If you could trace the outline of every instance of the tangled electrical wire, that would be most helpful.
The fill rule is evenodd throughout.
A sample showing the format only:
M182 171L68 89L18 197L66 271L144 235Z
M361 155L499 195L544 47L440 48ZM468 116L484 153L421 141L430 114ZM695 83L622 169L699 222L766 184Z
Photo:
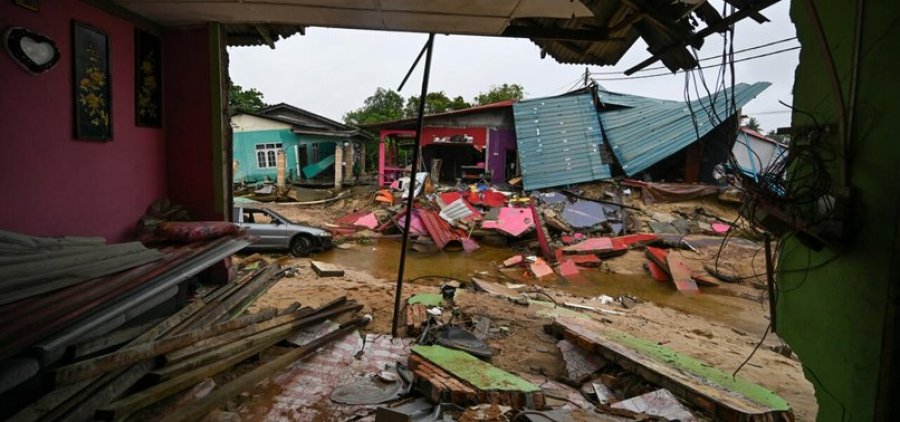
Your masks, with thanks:
M759 164L760 169L754 174L744 172L731 144L707 141L703 146L724 156L726 166L736 180L735 187L740 191L742 199L740 215L745 216L754 231L771 231L759 222L760 213L776 205L783 212L782 219L787 227L777 238L771 255L786 257L802 250L800 242L796 242L791 250L785 250L788 240L818 226L831 223L835 217L835 206L833 177L830 171L840 157L835 145L827 140L828 128L820 124L813 115L780 102L795 113L806 117L814 124L801 134L792 138L789 147L783 149L767 162L749 147L748 158ZM734 25L723 34L721 61L717 67L714 84L710 87L703 70L686 70L683 95L691 116L697 138L702 140L698 120L705 118L715 127L722 126L741 143L747 146L740 138L738 110L735 94ZM790 269L776 268L777 274L802 273L799 281L786 290L773 280L770 304L777 304L780 295L799 289L807 282L811 270L825 266L839 257L839 252L817 263L812 263L812 251L804 247L807 254L806 266ZM754 355L774 327L772 321L753 350L734 372L735 375ZM715 255L714 269L718 271L719 260L726 245L734 237L729 230ZM804 366L826 393L839 402L844 414L847 408L824 386L811 368ZM735 7L725 2L722 7L723 17L730 6L732 14ZM700 60L696 50L691 49L695 59ZM750 278L756 278L767 274L753 274ZM701 96L701 88L705 91L706 96Z

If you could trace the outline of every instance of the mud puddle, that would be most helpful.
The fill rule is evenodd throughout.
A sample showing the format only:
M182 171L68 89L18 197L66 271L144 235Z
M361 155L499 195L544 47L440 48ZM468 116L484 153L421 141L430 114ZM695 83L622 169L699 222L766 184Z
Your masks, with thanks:
M405 281L428 276L444 276L467 280L476 273L484 272L516 279L524 283L536 284L561 290L578 296L595 297L600 295L617 296L631 296L686 313L701 316L709 320L731 326L749 333L761 335L769 322L759 316L766 312L760 303L734 296L727 287L703 288L701 295L687 296L680 293L667 283L657 282L648 276L616 274L599 270L587 270L582 272L583 278L579 280L536 280L523 278L525 270L507 270L500 274L496 269L498 263L516 254L514 250L483 245L479 250L469 253L458 251L444 251L433 253L423 253L410 250L407 254L404 275ZM316 255L314 259L365 272L375 277L387 280L396 280L398 268L401 242L395 239L380 239L368 244L353 244L351 249L335 249Z

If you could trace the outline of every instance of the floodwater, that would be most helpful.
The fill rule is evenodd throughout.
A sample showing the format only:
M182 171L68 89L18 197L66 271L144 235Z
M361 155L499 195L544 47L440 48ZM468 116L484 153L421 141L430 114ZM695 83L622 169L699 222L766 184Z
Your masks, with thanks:
M722 288L703 288L700 295L688 296L680 293L669 283L658 282L645 275L622 275L594 269L583 271L584 279L571 282L561 278L554 280L523 279L525 269L497 271L497 267L500 262L516 254L513 249L482 245L479 250L469 253L461 251L445 251L426 253L408 250L404 273L404 280L412 280L429 276L443 276L466 280L480 272L486 272L492 276L505 278L512 282L544 285L584 297L609 296L631 296L690 314L701 316L709 320L728 325L755 335L761 335L769 322L761 316L766 313L761 303L727 294L729 290ZM397 239L380 239L368 244L354 244L350 250L336 249L317 255L314 259L365 272L375 277L390 280L397 280L401 241Z

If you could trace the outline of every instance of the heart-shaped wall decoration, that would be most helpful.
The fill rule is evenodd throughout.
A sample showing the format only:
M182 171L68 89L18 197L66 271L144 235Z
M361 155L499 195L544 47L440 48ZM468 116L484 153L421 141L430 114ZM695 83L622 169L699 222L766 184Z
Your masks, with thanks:
M60 53L54 41L44 35L19 27L13 27L5 31L3 41L6 49L10 55L18 64L31 73L38 74L53 68L60 58Z

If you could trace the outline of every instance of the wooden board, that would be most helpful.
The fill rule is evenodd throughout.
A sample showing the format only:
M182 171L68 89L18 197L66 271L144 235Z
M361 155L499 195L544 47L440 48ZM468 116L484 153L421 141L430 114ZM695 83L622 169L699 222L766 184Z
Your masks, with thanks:
M691 271L680 257L678 254L670 254L666 257L669 270L672 280L679 292L687 294L693 294L700 293L696 283L691 276Z
M319 261L311 261L311 267L316 273L319 277L340 277L344 276L344 270L334 265L327 263Z
M690 357L680 354L653 341L633 336L623 332L611 329L594 320L578 318L558 318L548 328L551 332L590 352L596 353L654 384L667 389L680 398L704 410L714 420L769 421L788 421L794 419L789 404L774 392Z

